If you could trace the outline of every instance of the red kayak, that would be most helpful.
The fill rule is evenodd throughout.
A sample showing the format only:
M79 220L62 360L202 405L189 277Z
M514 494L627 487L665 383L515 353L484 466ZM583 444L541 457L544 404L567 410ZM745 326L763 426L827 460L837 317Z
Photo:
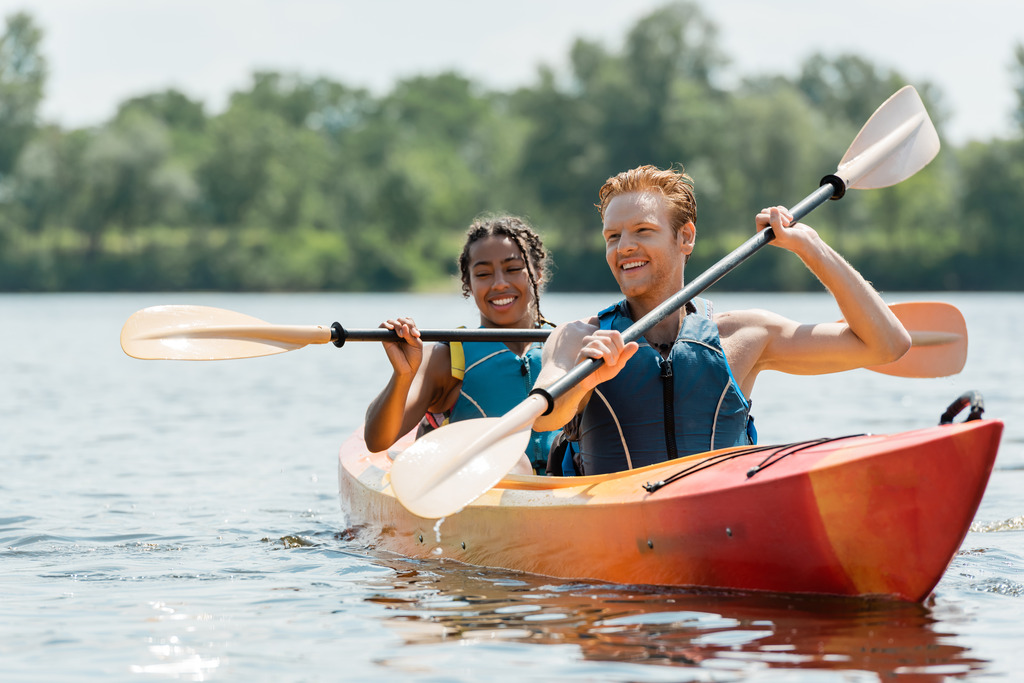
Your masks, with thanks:
M929 595L961 545L980 503L995 460L1003 425L999 420L977 420L888 435L862 435L784 445L730 448L609 475L578 477L509 476L460 512L439 521L415 517L396 500L389 484L390 454L367 452L360 429L340 448L339 478L342 507L359 539L376 548L418 558L439 558L554 577L604 582L856 596L886 596L917 602ZM392 449L392 455L412 443L408 436Z

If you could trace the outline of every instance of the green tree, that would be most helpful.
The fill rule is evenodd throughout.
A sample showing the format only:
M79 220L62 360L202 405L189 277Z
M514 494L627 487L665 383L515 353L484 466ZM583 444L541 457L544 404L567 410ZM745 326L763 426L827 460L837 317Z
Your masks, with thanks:
M268 165L274 153L274 147L287 128L284 122L272 114L244 106L231 106L227 111L210 122L207 152L197 171L197 178L209 218L214 224L238 226L242 225L258 198L266 191L270 175Z
M1019 256L1024 250L1024 231L1020 227L1024 204L1024 138L1010 141L996 140L987 143L973 142L960 153L962 172L962 208L963 222L959 227L960 236L959 249L963 263L955 286L971 289L1024 289L1024 276L1019 266Z
M807 97L812 105L824 113L829 119L846 122L859 128L882 102L910 81L894 70L878 66L865 58L854 54L841 54L831 57L817 52L803 62L795 84ZM927 106L930 117L940 131L949 116L938 90L932 83L924 82L914 84Z
M13 168L22 149L31 137L37 127L37 109L42 100L47 71L46 61L40 51L42 33L26 13L17 13L6 18L6 30L0 38L0 178Z
M122 118L136 112L142 112L161 122L170 130L185 130L195 132L202 131L206 123L206 117L202 103L191 99L176 89L169 89L165 91L135 97L126 101L119 106L116 118Z
M1024 131L1024 43L1018 43L1014 49L1014 61L1011 67L1011 73L1014 85L1013 84L1014 91L1017 101L1017 105L1014 115L1015 120L1023 133Z
M26 145L21 154L14 172L9 179L11 191L10 216L16 224L30 233L40 234L48 225L59 224L66 219L71 199L80 181L75 169L81 168L79 161L81 154L83 134L67 134L52 126L39 131Z
M173 158L191 173L194 173L197 166L205 156L207 142L206 129L208 120L203 103L192 99L174 88L163 91L140 95L127 100L120 105L115 116L115 121L141 114L152 118L164 125L170 137Z
M196 189L189 176L173 165L167 127L150 116L140 113L119 119L88 137L80 155L73 155L80 165L77 169L77 189L70 208L70 220L74 227L88 238L88 254L93 257L98 253L103 235L113 227L128 232L142 226L160 222L168 212L182 214L181 205L195 200Z
M554 72L549 69L542 69L538 85L522 89L511 98L516 112L527 122L528 130L519 158L518 179L521 186L537 198L538 202L566 229L579 223L581 205L593 204L594 182L608 166L602 141L597 134L600 121L599 112L586 102L579 91L586 87L583 79L594 78L595 62L603 52L599 46L577 41L571 58L574 65L582 61L580 80L573 89L560 87Z
M318 96L316 84L297 74L285 74L277 72L259 71L253 74L253 85L249 91L233 93L231 100L231 107L245 106L266 113L273 113L282 119L291 127L295 128L307 125L309 118L318 108Z
M219 225L263 225L284 230L304 225L325 229L336 223L335 210L347 211L352 208L350 202L337 200L334 192L337 188L334 175L343 165L338 160L352 145L352 137L361 130L373 107L367 94L324 79L307 80L298 76L259 71L255 74L252 89L232 94L228 110L211 121L207 128L205 156L198 166L197 177L201 186L209 219ZM346 157L342 163L352 170L360 164Z
M305 128L322 134L337 143L353 131L359 131L370 118L379 115L378 102L365 89L353 88L326 78L309 78L296 74L289 74L267 71L259 71L253 74L253 83L249 90L231 94L229 108L246 108L277 116L291 129Z
M731 99L729 105L717 108L718 119L714 122L706 121L703 126L706 140L693 169L704 224L716 231L735 234L737 239L749 237L753 214L761 207L795 202L807 193L838 159L834 140L849 140L845 127L840 128L839 135L830 136L822 112L807 105L806 98L794 87L781 84L769 92L739 90Z
M534 124L525 148L523 173L549 203L563 201L578 208L592 205L599 184L612 173L644 163L666 165L679 161L687 162L698 149L702 131L690 129L681 135L679 125L700 121L699 114L687 122L685 112L689 108L706 111L705 101L718 97L713 85L717 70L727 63L715 45L717 27L703 16L696 4L677 1L642 18L628 33L622 50L618 55L593 42L577 40L570 53L570 79L561 83L552 71L543 72L537 88L517 95L521 110ZM584 216L577 211L575 223L581 224Z
M369 280L390 289L406 287L413 281L431 282L450 269L463 231L477 213L498 208L512 194L509 185L520 139L514 117L506 113L498 100L464 77L451 73L405 79L379 102L378 114L366 126L346 138L340 152L346 164L362 170L357 178L349 169L344 190L349 210L338 222L355 247L362 271Z
M615 167L627 168L643 163L666 163L665 137L668 132L666 124L671 113L678 108L687 106L713 94L712 86L719 70L728 62L716 45L718 29L711 21L705 18L696 3L676 2L655 11L643 18L628 32L622 59L626 89L611 93L601 103L605 108L607 118L604 132L611 147L609 160ZM628 100L618 100L625 95Z

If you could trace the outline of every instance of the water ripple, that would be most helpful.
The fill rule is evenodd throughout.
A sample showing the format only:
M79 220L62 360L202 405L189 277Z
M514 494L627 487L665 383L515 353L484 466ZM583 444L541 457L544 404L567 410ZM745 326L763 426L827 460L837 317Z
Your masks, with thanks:
M992 593L1015 598L1024 597L1024 584L1003 579L989 579L972 585L980 592Z
M983 523L977 522L973 523L970 528L971 532L983 533L1024 530L1024 515L1020 515L1009 519L996 522Z
M756 594L691 592L639 586L627 587L560 582L495 570L485 570L439 561L384 561L397 572L368 601L394 612L386 623L410 645L458 641L575 645L585 660L696 668L698 678L713 670L718 677L728 670L739 680L765 668L814 670L822 681L832 672L847 681L852 671L871 672L883 679L899 667L943 666L966 671L984 670L985 664L963 648L945 642L927 608L922 605L873 600L810 598ZM680 672L680 680L690 680L695 671ZM866 673L863 680L876 680Z

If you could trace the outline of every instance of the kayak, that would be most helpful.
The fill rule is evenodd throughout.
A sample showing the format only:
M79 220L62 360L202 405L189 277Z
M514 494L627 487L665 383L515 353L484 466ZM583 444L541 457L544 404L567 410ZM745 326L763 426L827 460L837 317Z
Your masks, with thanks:
M461 511L440 520L420 518L403 508L388 484L391 459L414 440L409 434L388 452L368 453L360 429L344 443L339 452L339 486L342 509L358 542L413 558L438 558L559 578L624 584L856 596L881 596L919 602L931 593L965 538L984 493L995 459L1004 423L998 420L974 420L888 435L859 435L769 446L734 447L613 474L581 477L509 476Z

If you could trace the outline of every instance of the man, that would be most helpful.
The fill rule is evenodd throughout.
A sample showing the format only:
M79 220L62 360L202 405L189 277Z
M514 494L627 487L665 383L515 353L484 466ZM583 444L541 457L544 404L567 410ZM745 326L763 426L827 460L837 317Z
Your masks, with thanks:
M797 255L834 296L846 321L804 325L763 309L713 313L707 301L697 300L659 322L640 341L624 344L620 333L683 287L685 262L694 249L696 209L692 179L683 172L644 166L610 177L599 193L607 262L626 299L595 316L558 326L545 345L543 366L535 386L549 386L585 358L603 358L603 365L557 401L552 412L535 421L535 430L555 430L579 416L579 449L584 474L598 474L643 466L692 453L754 442L755 435L749 420L750 395L759 372L771 369L796 374L823 374L896 361L910 348L910 336L868 282L804 223L791 224L792 218L784 207L765 208L756 215L756 229L774 228L774 244Z

